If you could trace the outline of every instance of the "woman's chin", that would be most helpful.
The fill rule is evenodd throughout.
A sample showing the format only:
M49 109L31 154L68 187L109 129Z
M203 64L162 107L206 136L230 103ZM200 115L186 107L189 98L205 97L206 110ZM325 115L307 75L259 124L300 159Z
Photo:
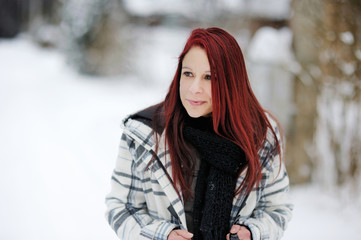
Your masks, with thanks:
M191 111L187 111L188 115L193 118L206 117L211 116L211 113L201 112Z

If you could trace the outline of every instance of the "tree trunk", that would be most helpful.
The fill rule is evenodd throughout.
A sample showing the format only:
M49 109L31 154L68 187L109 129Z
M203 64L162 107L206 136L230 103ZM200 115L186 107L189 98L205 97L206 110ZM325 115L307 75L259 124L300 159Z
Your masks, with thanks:
M305 183L311 180L313 165L313 155L312 146L314 135L317 110L316 104L319 72L317 65L317 49L319 44L317 41L317 27L319 23L319 16L312 10L320 8L318 1L306 0L300 1L293 1L293 6L294 13L290 23L294 36L293 44L295 56L302 68L301 74L297 75L294 84L294 101L296 108L294 114L292 123L287 134L286 153L286 162L291 181L291 183Z
M357 187L360 181L361 153L361 70L360 62L361 60L361 1L343 1L329 0L323 2L323 7L324 11L323 18L322 44L320 48L319 59L319 64L322 74L320 81L320 89L318 99L318 110L317 129L315 139L315 145L318 149L317 154L317 176L322 183L332 186L336 184L339 185L352 184ZM328 173L323 169L329 169ZM333 165L333 169L329 167Z
M361 178L361 68L360 64L361 56L361 2L354 0L347 1L337 0L325 0L320 2L305 0L292 2L295 12L292 24L295 35L294 43L296 56L303 67L303 74L300 75L294 90L296 98L297 113L295 117L295 129L290 138L288 147L291 169L290 175L294 179L298 180L305 176L330 187L338 185L352 184L359 187ZM303 166L308 166L304 169L313 169L313 171L304 171ZM308 80L302 80L302 76L309 76ZM298 128L297 123L304 123Z

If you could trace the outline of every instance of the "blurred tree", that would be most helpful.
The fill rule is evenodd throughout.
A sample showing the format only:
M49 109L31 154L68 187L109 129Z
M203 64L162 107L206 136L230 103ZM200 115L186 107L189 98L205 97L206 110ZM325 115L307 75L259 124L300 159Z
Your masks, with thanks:
M28 12L25 10L29 8L29 1L27 0L11 0L13 1L5 0L0 0L0 37L9 38L15 37L22 29L22 26L25 14Z
M313 179L329 186L351 184L360 187L361 173L361 63L361 2L357 0L330 0L318 1L305 0L301 1L293 1L294 15L292 21L292 26L294 33L294 41L295 55L303 67L303 73L299 75L294 88L297 111L294 117L294 125L288 146L288 158L292 161L289 167L291 178L295 182L304 182Z
M288 132L286 158L288 159L287 166L292 183L300 183L309 182L311 179L313 165L312 159L313 155L311 150L315 129L317 89L315 77L311 73L316 73L317 65L317 45L314 40L316 37L319 24L318 9L320 9L320 5L318 1L304 0L302 1L293 1L293 7L294 13L290 23L294 36L294 41L293 39L295 57L299 62L303 69L300 75L296 76L296 80L294 83L294 99L296 110Z
M21 32L29 30L31 27L34 20L41 18L48 22L54 21L56 14L56 8L59 2L59 0L0 0L0 37L5 37L10 38L14 37Z
M131 49L130 45L132 41L131 35L132 29L129 25L129 16L127 12L124 8L121 0L63 0L64 4L63 13L63 22L62 24L65 35L68 59L72 65L76 66L80 72L87 74L98 75L109 75L123 73L127 71L127 67L124 57L131 55L126 52Z

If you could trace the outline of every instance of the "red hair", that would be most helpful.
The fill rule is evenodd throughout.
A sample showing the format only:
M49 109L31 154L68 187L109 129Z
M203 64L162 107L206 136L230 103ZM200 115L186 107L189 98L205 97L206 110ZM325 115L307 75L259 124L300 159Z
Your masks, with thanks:
M185 45L184 49L180 55L177 70L166 97L162 104L165 118L165 140L169 150L172 168L173 184L176 190L180 188L185 199L191 196L191 187L195 156L194 151L186 142L183 138L183 121L187 113L181 102L179 92L179 85L183 58L193 46L201 46L206 52L211 70L212 106L212 115L213 125L215 133L233 142L243 149L245 153L247 161L247 172L244 181L236 192L239 193L244 190L248 193L261 182L261 167L257 152L262 146L266 137L267 129L271 129L276 140L276 148L280 153L280 146L274 131L263 109L252 91L248 78L245 64L242 52L237 42L230 34L223 30L218 28L208 28L206 29L197 29L193 30Z

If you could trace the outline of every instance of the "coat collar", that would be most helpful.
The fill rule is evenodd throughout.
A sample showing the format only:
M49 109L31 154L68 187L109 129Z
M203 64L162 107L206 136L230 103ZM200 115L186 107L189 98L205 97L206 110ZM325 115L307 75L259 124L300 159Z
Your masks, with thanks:
M145 171L148 168L154 175L159 184L168 198L171 205L174 211L170 211L178 215L173 217L180 219L181 223L186 227L186 222L183 202L182 201L169 178L173 179L172 178L172 170L170 162L170 156L168 150L165 149L165 135L164 130L159 138L160 142L157 153L159 154L155 154L155 145L154 131L150 127L139 121L130 118L126 118L123 122L123 131L132 138L139 144L146 149L149 154L148 157L144 157L139 163ZM155 161L151 162L153 155L157 156L156 157Z

